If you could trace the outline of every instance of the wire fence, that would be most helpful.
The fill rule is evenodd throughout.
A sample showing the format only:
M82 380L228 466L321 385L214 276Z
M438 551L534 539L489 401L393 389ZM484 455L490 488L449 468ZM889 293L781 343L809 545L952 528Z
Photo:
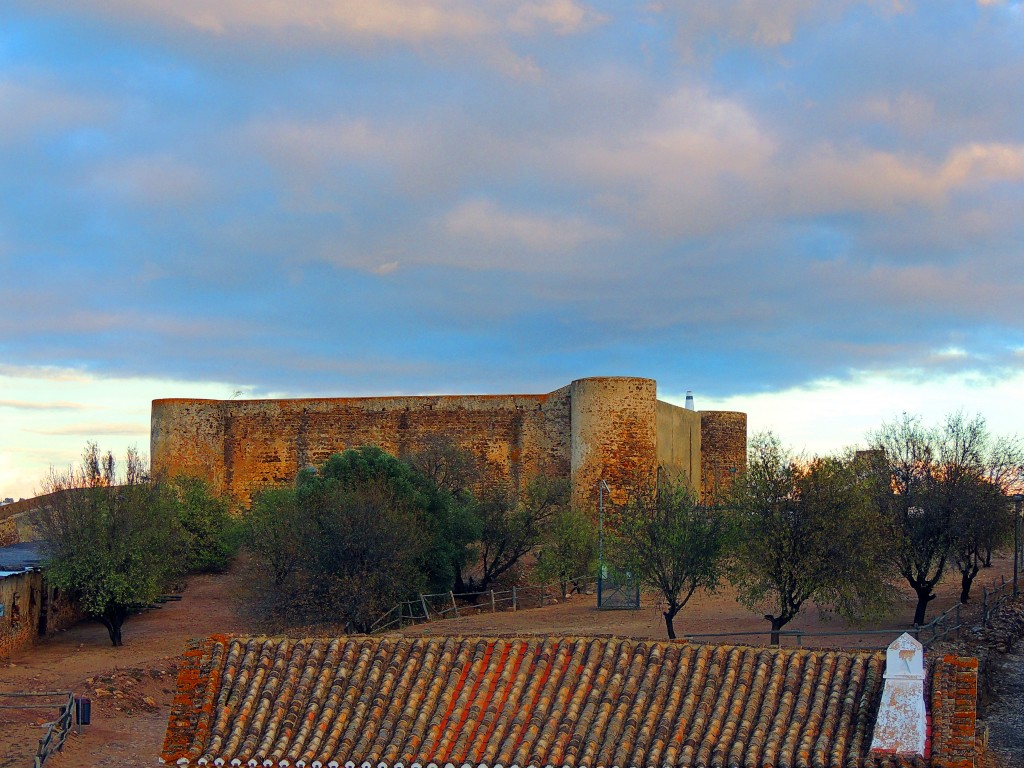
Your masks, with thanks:
M57 715L54 720L44 724L46 729L44 734L39 740L33 759L33 768L42 768L48 757L62 749L64 742L72 727L76 710L74 694L70 692L44 692L40 693L18 692L5 692L0 695L0 709L24 715L33 710L43 709L50 710L57 709ZM59 704L52 701L46 703L31 703L46 698L52 699L59 698ZM5 703L11 699L16 703Z
M926 647L949 638L960 639L962 629L974 618L984 627L989 627L995 611L1008 599L1016 595L1015 582L1000 575L998 584L994 578L991 587L983 585L980 611L969 610L967 606L958 602L928 623L901 628L870 630L813 631L794 629L777 631L780 647L786 638L798 647L816 638L852 638L859 647L887 647L893 639L906 631ZM418 599L399 603L375 622L370 631L374 633L425 622L485 613L539 607L550 603L555 594L548 585L534 585L509 589L461 593L451 592L419 595ZM700 642L705 640L727 638L771 638L773 632L769 629L733 632L681 633L679 639ZM597 579L581 577L571 581L572 592L587 594L596 591Z
M959 640L964 627L976 621L983 627L990 627L992 617L997 609L1008 599L1015 596L1014 580L1007 581L1005 576L1000 576L998 584L993 578L993 585L982 587L982 602L979 610L958 602L928 623L904 628L872 630L810 631L796 629L777 631L780 647L784 638L788 638L798 647L803 647L806 640L817 638L854 638L860 647L887 647L893 638L905 632L910 634L925 647L950 638ZM689 633L679 636L687 641L729 637L771 637L771 630L764 629L753 631L718 633Z
M460 593L449 592L429 594L421 594L415 599L401 602L379 618L372 626L370 632L374 633L425 622L478 614L543 607L556 599L556 591L548 585L530 585L526 586L515 586L505 590L492 590ZM597 580L587 577L571 579L571 592L585 594L591 592Z

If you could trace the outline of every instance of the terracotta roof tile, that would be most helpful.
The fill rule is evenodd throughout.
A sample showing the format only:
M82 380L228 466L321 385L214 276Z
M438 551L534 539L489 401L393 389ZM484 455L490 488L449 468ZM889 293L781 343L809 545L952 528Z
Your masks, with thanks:
M207 641L199 673L207 682L179 699L171 716L163 761L185 765L345 766L349 768L482 767L635 768L695 766L706 768L857 768L882 764L867 754L881 690L884 654L714 646L604 638L414 638L391 636L312 639L214 637ZM894 764L926 764L918 760L895 760Z

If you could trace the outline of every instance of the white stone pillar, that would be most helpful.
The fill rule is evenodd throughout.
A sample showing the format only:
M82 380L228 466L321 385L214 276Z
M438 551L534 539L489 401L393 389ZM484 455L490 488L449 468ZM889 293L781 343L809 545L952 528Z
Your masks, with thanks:
M904 755L925 755L927 726L924 690L924 666L923 645L905 632L888 647L887 652L883 691L872 740L871 751Z

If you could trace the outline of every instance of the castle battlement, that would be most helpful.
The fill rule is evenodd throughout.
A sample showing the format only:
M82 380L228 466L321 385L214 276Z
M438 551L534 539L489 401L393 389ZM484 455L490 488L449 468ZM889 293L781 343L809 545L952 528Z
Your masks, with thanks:
M695 492L708 495L727 486L746 461L746 414L736 412L688 410L656 399L656 381L637 377L595 377L579 379L548 394L421 396L241 400L165 399L153 400L150 455L155 476L189 474L205 478L217 489L246 504L258 487L291 482L302 467L320 464L335 452L371 444L397 456L415 452L440 435L473 454L485 466L485 476L521 486L532 476L540 474L570 478L574 502L584 508L596 507L599 479L608 483L613 501L624 502L634 492L654 487L659 469L672 477L683 478Z

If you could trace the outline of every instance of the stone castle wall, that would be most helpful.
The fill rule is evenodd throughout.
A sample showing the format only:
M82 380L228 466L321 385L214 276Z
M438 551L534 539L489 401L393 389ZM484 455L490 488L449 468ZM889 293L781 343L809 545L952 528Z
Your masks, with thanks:
M485 464L485 476L521 486L537 473L572 479L573 501L585 508L596 508L600 478L608 484L613 502L622 503L633 493L653 487L659 465L690 480L696 492L705 466L700 458L707 439L702 415L657 401L654 380L630 377L583 378L550 393L538 395L436 396L270 400L226 400L163 399L153 401L150 455L155 476L190 474L204 478L245 505L258 487L291 482L302 467L320 464L336 451L372 444L398 456L413 453L440 435L469 451ZM732 424L730 451L741 443L745 453L745 416L742 436Z

